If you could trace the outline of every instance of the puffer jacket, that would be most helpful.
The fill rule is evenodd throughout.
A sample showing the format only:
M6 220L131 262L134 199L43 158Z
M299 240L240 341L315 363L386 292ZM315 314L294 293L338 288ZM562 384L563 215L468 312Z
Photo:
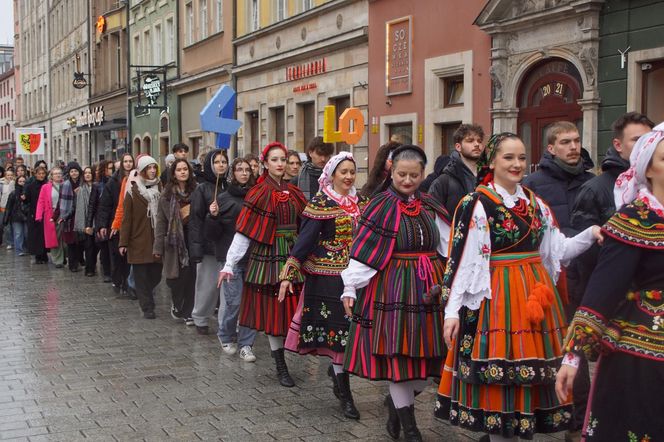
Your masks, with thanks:
M574 236L578 231L572 227L570 220L572 208L583 184L596 176L587 170L594 168L592 161L589 157L583 157L585 171L577 175L570 174L555 163L552 155L546 151L540 162L538 171L524 178L523 185L532 190L547 203L552 210L562 232L567 236Z
M226 190L227 184L225 177L220 177L217 191L217 195L214 195L217 177L213 170L213 162L215 157L220 154L220 150L213 150L207 154L203 167L203 171L204 181L198 185L192 194L191 199L191 212L189 224L189 255L191 263L197 263L202 261L204 255L215 255L214 243L205 237L206 227L206 222L211 222L207 216L210 204L215 200L218 194Z
M215 217L208 213L209 222L206 223L206 237L214 241L216 258L220 262L225 261L228 250L232 242L235 232L237 218L243 206L245 196L249 188L241 187L230 183L228 189L224 192L219 194L217 198L219 209L219 214ZM248 260L249 254L246 254L242 261Z
M429 189L429 193L439 202L444 205L450 215L454 214L456 207L459 202L465 195L474 191L477 185L477 179L463 162L459 153L455 151L451 156L451 159L444 169L439 177L434 180Z

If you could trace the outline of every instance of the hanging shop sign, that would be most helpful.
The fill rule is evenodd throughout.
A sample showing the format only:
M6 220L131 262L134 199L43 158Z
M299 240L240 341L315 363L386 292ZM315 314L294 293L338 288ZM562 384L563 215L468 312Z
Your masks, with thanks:
M105 113L102 105L97 107L91 108L86 111L83 111L78 119L76 119L77 123L77 127L83 128L86 127L93 127L102 125L105 120Z
M411 71L412 57L411 49L412 45L412 16L406 16L386 23L386 96L411 93L412 91L412 75Z
M338 126L339 130L335 130L336 116L336 107L332 105L325 106L324 115L323 142L328 143L344 142L350 145L354 145L360 142L363 135L365 126L363 115L359 108L352 107L345 109L339 118Z
M43 155L45 150L44 148L45 130L41 127L33 127L31 128L16 128L15 133L17 141L16 146L16 156L37 155Z
M309 77L325 73L327 72L327 62L326 58L325 58L307 63L297 65L293 65L286 68L286 80L289 81L298 80Z
M88 83L85 77L85 74L81 72L74 72L74 78L72 82L73 87L77 89L81 89L85 88L88 84Z
M162 94L162 84L160 78L156 75L146 75L143 79L142 89L144 95L147 99L150 106L156 106L158 97Z

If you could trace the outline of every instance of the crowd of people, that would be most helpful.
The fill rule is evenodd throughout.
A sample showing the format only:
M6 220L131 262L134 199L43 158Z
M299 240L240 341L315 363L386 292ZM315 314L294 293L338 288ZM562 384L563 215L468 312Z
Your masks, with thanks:
M283 350L328 358L332 389L346 418L361 419L351 389L350 375L388 383L386 432L395 440L422 441L415 417L414 398L434 381L439 385L434 411L436 417L483 435L484 441L531 440L536 433L566 432L566 440L611 440L652 441L664 438L664 428L659 422L664 372L664 123L656 127L644 114L628 113L615 120L613 139L597 175L575 124L562 121L548 126L547 149L536 172L527 175L527 149L519 135L505 132L486 138L481 126L463 123L454 135L454 152L437 158L432 174L425 178L427 156L419 146L392 141L379 148L367 182L360 190L355 185L357 166L353 156L315 138L306 150L306 160L276 141L265 146L260 155L229 160L226 150L211 149L203 155L198 170L187 160L188 146L176 143L161 175L158 162L150 156L124 154L117 162L107 161L83 169L75 162L48 170L42 161L29 173L22 163L6 168L0 181L0 214L5 240L18 256L33 255L35 264L49 263L95 278L99 258L102 276L122 299L138 299L144 318L155 319L155 290L163 277L171 293L171 316L206 336L216 310L221 351L249 363L257 360L252 347L259 331L267 336L279 384L294 387ZM592 383L587 364L599 359Z

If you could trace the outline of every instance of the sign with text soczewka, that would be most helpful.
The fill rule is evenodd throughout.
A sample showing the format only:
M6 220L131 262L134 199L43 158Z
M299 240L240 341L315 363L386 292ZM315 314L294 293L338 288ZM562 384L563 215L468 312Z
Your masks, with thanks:
M43 128L15 128L16 140L16 156L42 155L45 154L44 144L45 132Z

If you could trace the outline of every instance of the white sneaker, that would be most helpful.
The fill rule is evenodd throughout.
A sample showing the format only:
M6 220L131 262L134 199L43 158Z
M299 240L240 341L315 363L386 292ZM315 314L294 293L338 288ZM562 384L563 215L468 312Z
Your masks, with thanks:
M254 362L256 361L256 357L253 352L251 346L243 346L240 350L240 358L245 362Z
M9 245L5 248L8 250L12 250L13 248L13 246Z
M227 344L222 343L221 346L224 353L224 354L229 355L234 355L237 351L237 344L235 343L225 343Z

